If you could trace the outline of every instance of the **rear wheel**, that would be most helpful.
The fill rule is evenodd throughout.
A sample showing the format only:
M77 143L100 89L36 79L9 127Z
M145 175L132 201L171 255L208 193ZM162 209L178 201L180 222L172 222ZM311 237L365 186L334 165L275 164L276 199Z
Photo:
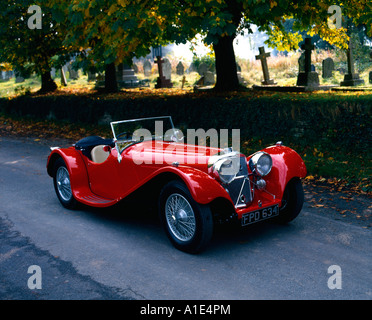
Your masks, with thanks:
M53 179L55 191L59 200L63 206L69 209L76 208L77 202L73 196L70 181L70 176L66 165L63 159L59 158L55 163L54 168L54 172Z
M273 219L272 220L278 223L284 224L289 222L293 220L297 217L301 210L303 206L304 200L304 194L302 184L300 178L295 178L290 181L287 185L284 192L282 200L282 207L281 205L279 216Z
M211 239L213 231L213 223L212 214L209 206L198 204L192 197L188 189L184 183L180 181L172 181L162 189L159 200L159 212L162 223L168 237L174 246L180 250L191 253L196 253L201 251Z

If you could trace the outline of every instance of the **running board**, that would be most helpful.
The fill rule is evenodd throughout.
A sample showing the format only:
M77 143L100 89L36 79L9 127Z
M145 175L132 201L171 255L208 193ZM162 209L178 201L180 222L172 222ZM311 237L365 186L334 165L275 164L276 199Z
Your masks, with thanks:
M110 199L99 196L91 192L91 190L87 188L84 188L84 190L80 190L76 192L74 192L74 197L80 202L86 205L94 207L107 207L115 204L119 201L116 199Z

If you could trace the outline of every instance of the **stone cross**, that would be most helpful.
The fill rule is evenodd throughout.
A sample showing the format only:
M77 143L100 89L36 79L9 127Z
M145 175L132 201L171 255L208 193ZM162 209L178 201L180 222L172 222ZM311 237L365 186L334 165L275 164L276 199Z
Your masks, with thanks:
M256 60L261 60L261 64L263 72L264 78L264 79L262 82L262 84L266 85L270 85L275 84L274 81L275 80L270 79L268 67L266 58L270 56L270 53L265 53L265 51L264 47L259 47L259 55L256 55Z
M171 79L166 79L163 73L163 70L162 65L164 62L164 60L160 57L162 56L157 56L157 60L155 62L158 66L159 77L157 79L157 83L155 86L155 88L172 88L172 84L170 80Z
M311 51L315 49L315 47L311 42L311 38L305 38L305 42L301 47L302 50L305 50L305 54L304 69L305 73L307 73L311 72Z
M157 55L157 60L155 61L154 62L158 65L159 77L163 77L163 72L162 65L164 62L159 55L158 57Z
M297 82L297 86L314 87L318 87L319 85L319 76L317 72L313 71L312 72L311 57L311 51L315 49L314 45L312 45L311 38L305 38L305 42L301 47L301 49L305 51L304 66L304 72L300 71L298 75Z
M355 73L354 63L353 52L353 47L352 42L350 36L347 52L347 58L348 72L344 77L344 81L342 81L340 85L343 86L354 86L362 84L364 84L364 80L360 78L358 73Z

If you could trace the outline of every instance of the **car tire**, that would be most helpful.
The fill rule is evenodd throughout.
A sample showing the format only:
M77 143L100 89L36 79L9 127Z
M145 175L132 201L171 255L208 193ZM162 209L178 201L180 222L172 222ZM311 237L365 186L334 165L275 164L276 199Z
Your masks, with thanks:
M77 206L77 202L73 195L70 182L70 176L66 164L62 158L58 158L54 165L53 176L53 180L55 191L59 200L64 207L69 209L73 209Z
M290 181L287 185L283 194L282 202L282 206L280 209L279 216L273 219L273 223L274 222L282 224L285 224L295 219L299 214L302 209L304 201L304 193L301 181L298 177Z
M162 224L169 239L176 248L182 251L190 253L197 253L203 250L210 240L213 232L213 217L209 205L203 205L196 202L192 197L190 192L185 184L180 181L176 180L170 182L163 187L159 197L159 213Z

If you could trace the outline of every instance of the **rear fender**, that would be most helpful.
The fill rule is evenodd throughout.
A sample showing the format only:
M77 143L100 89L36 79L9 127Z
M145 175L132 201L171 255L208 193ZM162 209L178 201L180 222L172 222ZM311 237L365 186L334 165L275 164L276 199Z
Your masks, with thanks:
M80 198L80 193L85 189L89 189L89 181L87 172L85 164L79 152L73 147L63 149L54 149L51 153L48 158L47 165L47 171L50 176L54 176L54 164L56 160L60 157L63 159L67 167L70 177L70 182L72 191L75 198Z

